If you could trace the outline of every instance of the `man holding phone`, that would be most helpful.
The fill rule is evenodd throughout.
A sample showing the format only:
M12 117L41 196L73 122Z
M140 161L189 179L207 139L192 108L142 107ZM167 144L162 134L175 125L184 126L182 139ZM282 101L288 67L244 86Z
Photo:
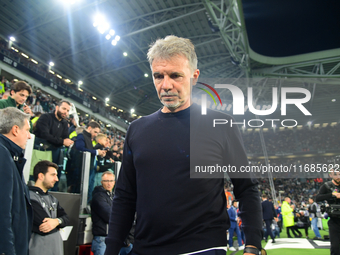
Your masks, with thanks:
M32 92L30 85L23 81L19 81L15 83L14 83L10 90L10 96L6 99L4 99L0 100L0 109L3 109L9 107L15 107L32 116L33 116L33 112L31 110L25 103L28 97Z

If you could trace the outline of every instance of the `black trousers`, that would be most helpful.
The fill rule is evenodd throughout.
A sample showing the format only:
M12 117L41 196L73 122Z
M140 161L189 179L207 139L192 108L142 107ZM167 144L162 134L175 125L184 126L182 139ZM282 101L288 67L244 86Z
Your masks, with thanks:
M268 219L270 220L263 220L265 221L266 229L265 240L267 240L268 236L269 235L272 239L273 240L274 240L274 236L271 229L272 219Z
M286 227L287 236L289 237L293 237L290 235L290 229L295 237L302 236L301 232L294 226L289 226L291 227ZM298 234L295 233L297 232Z
M329 230L329 234L331 245L331 255L340 255L340 218L334 218L332 216L328 222Z

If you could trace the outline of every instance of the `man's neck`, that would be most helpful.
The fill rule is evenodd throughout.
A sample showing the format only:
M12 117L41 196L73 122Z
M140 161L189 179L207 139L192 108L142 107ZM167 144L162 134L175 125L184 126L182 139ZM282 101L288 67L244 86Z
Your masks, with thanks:
M332 183L337 186L339 186L338 182L337 184L332 178Z
M36 183L34 186L39 188L45 193L49 190L47 189L41 184L40 183Z
M62 119L63 118L59 118L57 114L57 112L55 112L55 116L58 121L61 121Z

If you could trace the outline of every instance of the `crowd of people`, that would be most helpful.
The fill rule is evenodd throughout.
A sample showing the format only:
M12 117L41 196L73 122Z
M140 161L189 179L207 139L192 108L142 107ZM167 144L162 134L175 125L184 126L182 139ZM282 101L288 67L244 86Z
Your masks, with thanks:
M92 94L82 89L82 91L79 90L78 85L71 82L69 83L62 79L60 79L53 73L49 72L49 67L42 63L36 64L24 57L20 54L14 50L8 47L8 43L2 38L0 38L0 52L20 64L26 67L41 76L47 79L51 82L60 86L66 90L70 93L80 98L85 102L90 103L95 106L99 109L104 109L109 115L113 115L118 117L129 122L134 120L139 116L132 116L129 111L119 110L118 108L106 105L107 103L99 98L98 97L95 101ZM14 83L16 79L11 79L11 81L4 79L3 81L7 89L9 89L10 85Z

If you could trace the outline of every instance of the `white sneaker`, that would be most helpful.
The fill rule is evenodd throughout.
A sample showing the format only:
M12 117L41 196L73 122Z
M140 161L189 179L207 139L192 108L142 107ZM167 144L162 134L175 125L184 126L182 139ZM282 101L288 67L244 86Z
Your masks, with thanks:
M239 246L238 250L244 250L245 246L244 248L244 245L240 246Z
M233 246L229 248L229 251L236 251L236 250Z

